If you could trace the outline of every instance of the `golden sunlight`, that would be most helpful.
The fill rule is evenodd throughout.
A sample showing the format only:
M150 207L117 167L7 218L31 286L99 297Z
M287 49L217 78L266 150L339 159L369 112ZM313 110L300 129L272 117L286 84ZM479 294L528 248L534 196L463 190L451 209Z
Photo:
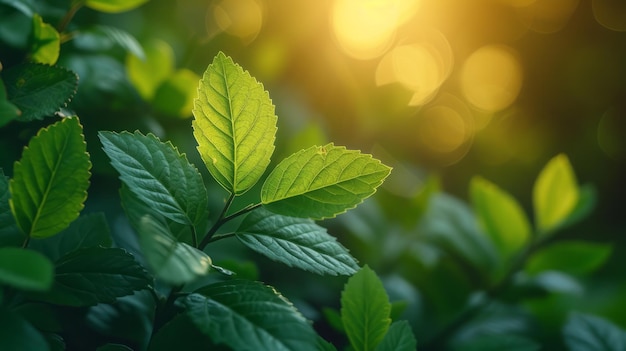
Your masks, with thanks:
M263 11L260 3L255 0L222 0L214 6L210 8L207 14L207 25L215 23L219 30L241 39L247 42L254 40L260 31L263 23ZM206 28L210 34L216 31L214 28Z
M529 5L518 9L518 13L521 20L532 30L541 33L553 33L558 31L565 27L571 17L578 6L580 0L537 0Z
M608 29L621 32L626 31L626 2L622 1L600 0L592 0L592 7L594 16L597 22Z

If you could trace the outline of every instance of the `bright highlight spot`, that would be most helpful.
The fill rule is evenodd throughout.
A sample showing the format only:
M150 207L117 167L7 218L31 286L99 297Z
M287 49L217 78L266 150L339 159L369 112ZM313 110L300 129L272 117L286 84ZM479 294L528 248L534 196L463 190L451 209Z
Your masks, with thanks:
M366 60L381 56L391 45L397 28L412 17L418 9L418 0L336 0L332 10L331 25L339 46L345 53L354 58Z
M626 31L626 2L619 0L592 0L592 7L594 16L597 22L608 29L621 32Z
M211 26L217 25L218 29L231 35L242 39L246 41L251 41L257 36L261 29L263 21L263 11L260 3L255 0L222 0L210 8L207 18L207 30L210 34L216 30Z
M517 58L509 48L495 45L482 47L469 56L463 65L460 76L460 83L463 94L467 101L476 107L489 112L495 112L510 106L516 99L521 89L523 73Z
M519 8L518 11L520 18L531 30L541 33L553 33L558 31L565 27L565 26L576 9L580 0L538 0L527 6Z

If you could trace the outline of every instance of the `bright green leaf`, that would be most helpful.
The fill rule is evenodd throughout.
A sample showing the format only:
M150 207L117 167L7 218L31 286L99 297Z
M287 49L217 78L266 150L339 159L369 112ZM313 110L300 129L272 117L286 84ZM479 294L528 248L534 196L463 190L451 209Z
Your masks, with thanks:
M33 61L44 64L53 65L55 64L59 56L60 50L60 36L56 29L52 25L43 22L43 20L40 15L36 14L33 17L33 30L32 35L33 41L31 45L31 53Z
M64 119L47 128L40 130L37 135L31 139L28 145L24 150L21 160L16 162L14 166L14 176L10 183L11 197L10 201L11 209L18 226L26 236L34 238L45 238L56 234L67 227L78 217L86 199L89 182L91 163L86 150L86 144L78 118L74 117Z
M602 318L590 315L579 313L572 313L569 318L563 329L563 334L564 340L570 351L622 351L626 349L626 332L612 323Z
M341 314L344 328L352 346L357 351L367 351L374 350L383 339L388 330L391 323L390 315L391 307L387 294L382 283L374 271L366 265L347 281L341 296Z
M9 202L10 195L9 188L9 178L5 176L1 167L0 170L0 246L18 246L22 244L24 239L20 230L17 226L14 218L11 212Z
M212 263L210 257L203 252L195 248L184 243L177 242L167 227L158 222L153 218L149 216L144 216L141 221L138 232L139 236L139 243L149 268L156 277L171 285L178 285L188 283L208 273Z
M453 351L500 351L504 350L509 351L537 351L541 349L541 345L530 339L515 335L488 335L479 337L463 343L462 345L453 349Z
M183 118L191 117L194 101L197 91L196 85L200 78L197 74L187 69L180 69L170 76L158 87L152 100L152 105L157 111L167 115Z
M476 177L472 179L470 186L470 193L474 208L477 214L480 225L489 237L505 260L510 258L517 253L528 243L531 233L531 227L526 216L518 202L509 194L502 190L494 184L480 177Z
M148 101L152 100L157 89L165 79L171 75L174 69L174 53L171 47L166 42L157 39L153 39L142 44L145 55L145 58L135 55L128 55L125 64L129 79L144 100ZM194 82L193 86L198 83Z
M236 232L238 239L250 248L276 261L284 263L290 266L300 268L317 274L348 275L355 273L359 268L354 258L349 254L348 250L327 233L326 229L318 225L313 220L277 215L261 208L250 213L243 221Z
M354 207L373 194L377 188L390 173L391 169L369 155L353 150L348 150L344 147L337 147L331 143L324 146L313 146L290 156L278 164L268 177L263 185L261 192L261 200L265 207L271 211L289 216L319 219L333 217Z
M376 351L415 351L417 348L417 341L409 324L407 321L400 321L392 323L380 344L376 347Z
M7 96L10 102L19 108L22 112L18 119L20 121L30 121L42 118L53 114L68 103L75 93L78 82L78 77L75 73L59 67L33 63L26 63L17 65L3 71L3 79L6 86Z
M9 285L18 289L36 291L44 291L50 288L52 284L54 271L52 263L43 255L34 251L15 247L4 247L0 249L0 285Z
M4 307L0 306L0 350L28 350L47 351L51 349L42 334L38 331L29 323L16 313Z
M150 0L85 0L85 6L98 11L109 13L116 13L128 11L140 6L149 1Z
M144 135L139 132L133 134L127 133L100 132L99 135L105 152L109 157L113 166L121 174L120 178L139 199L148 204L161 215L179 223L193 225L198 229L204 229L203 224L208 215L207 194L200 172L187 159L185 154L180 154L177 149L169 142L165 143L152 134Z
M61 305L74 306L88 306L100 303L114 303L117 298L131 294L135 291L144 289L153 282L140 264L135 260L133 256L123 249L117 248L109 248L93 247L76 250L60 258L56 263L55 279L52 289L46 293L32 296L37 299Z
M588 274L600 267L609 257L612 251L612 246L609 244L602 244L584 241L572 241L559 242L543 247L531 256L526 265L526 272L530 274L537 274L543 271L556 270L570 274L580 276Z
M277 118L274 113L274 107L263 85L259 83L230 58L220 52L206 70L198 88L198 96L194 102L193 114L195 118L193 122L194 136L198 144L198 150L207 168L218 183L228 191L237 195L243 194L257 182L269 164L274 148Z
M579 189L574 172L568 158L563 153L550 160L540 173L535 183L533 190L533 202L535 214L536 225L539 230L545 233L551 231L557 227L570 215L577 205L579 198Z
M195 325L203 334L207 335L217 344L223 343L236 350L275 351L299 351L316 350L317 335L307 320L294 308L292 304L271 287L252 281L235 280L215 284L202 288L189 296L185 302L188 314Z

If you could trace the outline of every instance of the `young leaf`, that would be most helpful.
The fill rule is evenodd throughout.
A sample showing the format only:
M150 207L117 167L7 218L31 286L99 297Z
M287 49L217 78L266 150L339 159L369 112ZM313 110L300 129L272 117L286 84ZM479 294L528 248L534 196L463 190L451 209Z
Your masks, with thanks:
M480 224L497 248L503 258L508 259L513 255L521 250L527 243L530 237L531 229L529 222L521 207L513 197L485 179L478 177L472 179L470 186L470 193L475 210Z
M353 150L348 150L344 147L338 147L331 143L324 146L314 146L294 154L279 163L266 180L261 191L261 201L266 208L273 212L289 216L319 219L333 217L354 207L373 194L377 188L389 174L391 169L369 155Z
M14 166L14 176L10 183L11 197L10 201L11 209L18 226L26 236L34 238L45 238L56 234L67 227L78 217L86 199L89 182L91 164L86 149L86 145L80 124L77 117L64 119L45 129L40 130L37 136L33 137L23 152L21 160L16 162Z
M351 275L359 269L354 258L349 254L348 250L327 233L326 229L318 225L313 220L278 215L263 209L257 209L246 216L236 232L237 238L247 246L252 249L276 261L322 275L326 274L335 275Z
M128 133L100 132L99 136L105 152L109 157L113 166L121 174L120 178L137 197L154 208L160 215L179 223L193 225L199 230L204 229L202 225L208 215L207 194L202 178L198 170L189 163L185 155L180 153L170 142L164 143L152 134L144 135L137 131L133 134Z
M306 319L294 308L292 304L272 288L257 282L237 280L217 283L200 289L188 296L186 301L187 313L191 320L202 333L209 336L216 344L224 343L234 350L276 351L299 351L316 350L317 335Z
M382 341L389 328L391 321L390 317L391 306L386 292L381 281L377 276L375 272L366 265L347 281L341 296L341 314L344 328L352 346L357 351L370 351L375 349L378 344Z
M125 64L126 69L130 81L144 100L151 101L157 88L174 71L174 55L173 50L169 44L161 40L153 39L143 43L143 49L145 53L145 58L135 55L128 55Z
M54 65L59 57L60 47L60 36L56 29L51 25L43 22L43 20L40 15L36 14L33 17L33 29L32 34L33 42L31 45L31 51L32 59L35 61L43 64Z
M407 321L399 321L391 324L386 334L379 345L374 349L377 351L413 351L417 350L417 341L409 324Z
M44 294L32 295L41 300L57 304L71 306L88 306L100 303L114 303L118 297L129 295L138 290L144 289L147 285L151 284L151 280L144 269L137 262L132 255L120 248L109 248L94 247L76 250L60 258L56 263L55 281L51 290Z
M0 350L36 350L47 351L51 349L42 334L23 318L16 313L0 305Z
M549 270L558 270L569 274L581 276L592 272L603 264L609 257L612 251L612 246L609 244L601 244L583 241L573 241L568 241L558 242L542 248L531 256L526 265L526 272L530 274L535 274Z
M18 289L36 291L44 291L50 288L52 284L54 271L52 263L44 256L34 251L15 247L4 247L0 249L0 285L9 285Z
M263 85L259 83L230 58L220 52L206 70L198 88L198 96L194 102L193 114L195 118L193 122L194 136L198 143L198 151L211 174L222 187L236 195L243 194L257 182L269 164L274 148L277 118L274 113L274 107Z
M78 77L75 73L59 67L33 63L25 63L11 67L3 72L3 80L5 82L8 100L23 112L18 118L19 121L30 121L42 118L53 114L68 103L75 93L78 82Z
M540 173L535 183L533 190L533 202L535 214L536 225L538 229L544 233L554 229L571 214L577 205L579 198L579 189L574 172L567 156L561 154L551 159Z
M580 313L572 313L569 318L563 330L563 334L564 340L570 351L623 351L626 347L626 332L610 322L602 318Z
M201 251L184 243L177 242L167 227L162 225L153 218L149 216L144 216L141 221L138 232L140 245L148 266L156 277L171 285L178 285L191 282L197 278L208 273L212 263L210 257Z
M85 6L98 11L109 13L117 13L131 10L149 1L150 0L85 0Z

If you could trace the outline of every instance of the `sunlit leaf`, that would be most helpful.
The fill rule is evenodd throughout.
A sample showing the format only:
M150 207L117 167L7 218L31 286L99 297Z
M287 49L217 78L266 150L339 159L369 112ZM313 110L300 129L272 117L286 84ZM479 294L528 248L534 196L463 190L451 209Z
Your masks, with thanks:
M47 351L51 349L42 334L23 318L13 311L8 309L3 306L0 306L0 350L36 350Z
M579 189L574 172L567 156L560 154L549 161L540 173L535 183L533 190L533 202L535 214L536 225L538 229L544 233L554 229L572 213L576 206L579 200Z
M68 103L75 93L78 81L78 77L75 73L59 67L33 63L24 63L12 67L3 71L3 78L7 92L7 96L9 101L23 112L18 118L19 121L29 121L42 118L53 114Z
M31 56L34 62L38 62L43 64L54 65L59 57L60 49L60 36L56 29L52 25L43 22L43 20L40 15L36 14L33 17L33 27L32 36L33 40L31 44Z
M454 347L453 351L499 351L503 350L510 351L537 351L541 349L541 345L530 339L524 337L513 335L497 335L489 335L476 338L464 343L458 347Z
M143 43L143 51L145 54L145 59L135 54L127 56L125 64L129 79L139 93L141 97L147 101L151 101L158 87L174 70L174 54L172 49L166 42L157 39L153 39ZM198 82L194 82L194 85Z
M198 329L204 334L209 336L215 343L224 344L235 350L276 351L299 351L316 350L317 335L307 320L295 309L293 305L271 287L252 281L236 280L215 284L202 288L189 296L185 302L187 313Z
M148 266L154 275L166 283L173 285L178 285L188 283L208 273L212 263L210 257L202 251L195 248L184 243L177 242L167 227L159 223L153 218L149 216L144 216L141 221L138 231L140 245Z
M37 238L43 238L51 236L68 227L70 223L78 217L86 199L89 182L91 164L82 132L82 127L76 117L64 119L47 128L40 130L36 136L32 138L24 151L20 160L14 164L14 176L10 183L11 197L10 201L11 209L18 226L26 236Z
M218 183L228 191L237 195L244 193L257 182L269 164L274 148L277 118L274 113L274 106L263 86L252 77L230 58L220 52L206 70L198 88L198 96L194 103L193 113L195 117L193 123L194 135L198 145L198 150L207 168Z
M331 143L324 146L313 146L290 156L278 164L268 177L263 185L261 192L261 200L264 206L271 211L289 216L319 219L333 217L354 207L373 194L377 188L389 174L391 169L369 155L355 150L348 150L344 147L338 147Z
M316 224L313 220L278 215L262 209L258 209L248 214L236 231L237 238L250 248L276 261L295 267L319 274L342 275L349 275L355 273L359 268L354 259L345 248L327 233L326 229Z
M15 247L4 247L0 249L0 285L8 285L22 290L41 291L49 289L52 285L54 270L52 263L43 255L34 251Z
M394 322L389 328L386 334L379 345L374 349L377 351L415 351L417 348L417 341L409 324L407 321L401 321L397 322Z
M140 6L149 1L150 0L86 0L84 5L95 10L103 12L112 13L117 13L126 11L131 10L135 8Z
M584 275L592 272L606 262L612 251L612 246L609 244L602 244L585 241L565 241L558 242L542 248L531 256L526 265L526 271L530 274L535 274L549 270L556 270L575 275Z
M138 198L153 207L159 214L176 222L202 227L208 214L206 189L199 171L187 160L186 155L182 154L169 142L164 143L152 134L144 135L139 132L132 134L128 133L100 132L99 134L105 153L110 157L112 166L121 174L120 178Z
M156 111L171 116L183 118L191 117L192 113L193 105L197 90L196 85L201 78L189 69L180 69L165 79L157 89L152 100L152 104Z
M618 327L614 324L602 318L590 315L579 313L572 313L569 318L563 329L563 334L564 340L570 351L622 351L626 349L626 331Z
M493 243L494 243L503 258L508 259L523 248L528 243L531 232L531 227L526 216L518 202L510 195L485 179L478 177L472 179L470 186L470 193L475 210L480 224Z
M341 297L341 314L344 327L346 333L354 350L361 350L365 351L374 350L383 339L388 330L391 323L390 315L391 307L387 294L382 283L374 271L367 266L365 266L349 279L343 290Z

